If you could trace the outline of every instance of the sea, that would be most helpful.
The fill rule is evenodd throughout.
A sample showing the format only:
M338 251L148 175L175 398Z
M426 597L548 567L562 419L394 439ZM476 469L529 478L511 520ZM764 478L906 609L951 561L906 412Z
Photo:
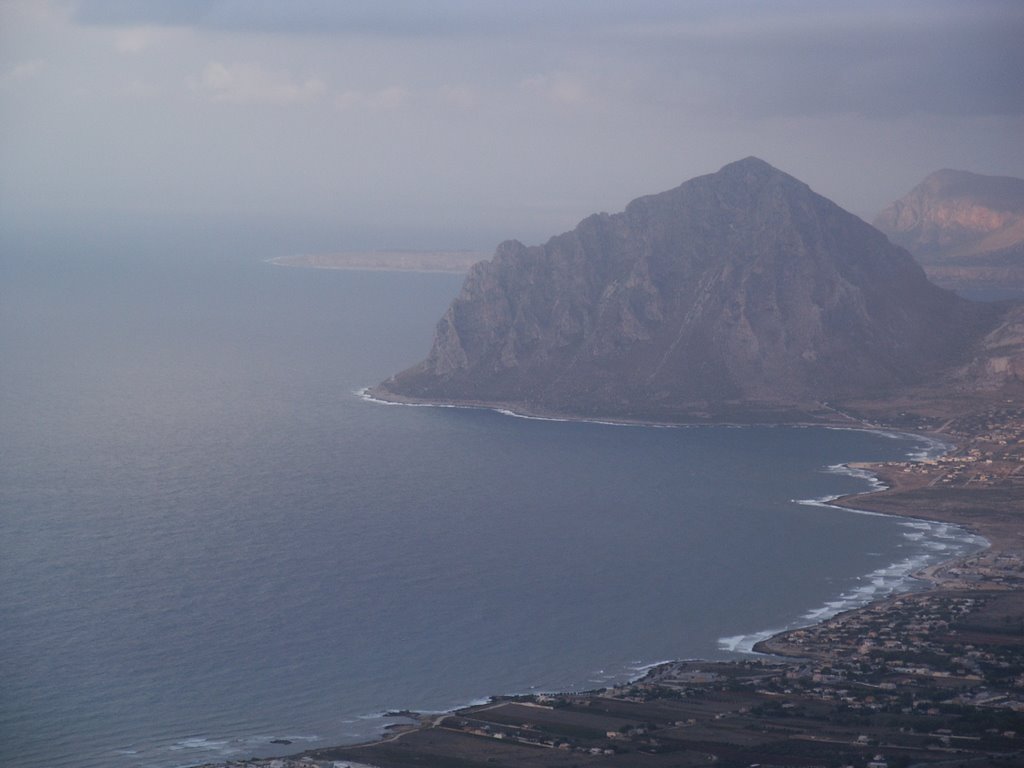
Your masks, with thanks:
M390 723L389 710L443 711L499 694L592 689L623 682L664 660L742 658L765 633L808 623L894 590L918 588L909 575L916 568L979 549L983 542L954 527L837 509L828 499L871 487L872 478L844 469L844 462L934 456L944 446L920 437L869 431L780 427L646 427L520 418L488 410L386 405L367 399L361 391L426 356L436 322L461 286L458 275L318 270L276 266L246 254L118 256L84 250L65 254L7 252L0 266L0 762L13 768L168 768L372 739Z

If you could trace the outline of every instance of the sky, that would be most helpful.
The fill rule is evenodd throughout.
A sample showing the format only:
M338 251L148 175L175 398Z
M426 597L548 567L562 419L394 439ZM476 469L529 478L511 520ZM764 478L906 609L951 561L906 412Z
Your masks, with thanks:
M636 196L662 191L748 155L760 156L866 220L940 167L1024 178L1024 2L920 0L903 2L590 0L392 0L0 0L0 229L25 239L61 236L70 243L201 242L217 248L262 250L261 255L382 248L491 250L503 239L540 243L596 211L619 211Z

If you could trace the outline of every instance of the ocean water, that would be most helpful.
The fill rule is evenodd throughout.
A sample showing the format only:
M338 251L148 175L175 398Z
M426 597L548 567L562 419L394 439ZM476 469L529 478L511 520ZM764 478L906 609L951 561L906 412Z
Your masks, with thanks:
M685 657L728 658L749 648L765 631L798 625L906 585L909 570L980 546L956 528L837 510L828 498L869 487L870 480L841 470L845 461L895 458L940 449L917 439L859 431L782 428L650 428L522 419L483 410L389 406L366 401L358 392L426 355L435 322L460 286L459 276L290 269L242 258L7 255L0 270L0 765L22 767L167 768L369 738L380 732L388 709L442 710L498 693L594 688L627 679L652 662Z

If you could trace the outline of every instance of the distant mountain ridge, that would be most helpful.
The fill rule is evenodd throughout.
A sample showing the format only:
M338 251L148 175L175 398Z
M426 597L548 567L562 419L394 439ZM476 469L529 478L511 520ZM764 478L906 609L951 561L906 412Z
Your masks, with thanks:
M931 278L941 285L969 293L982 294L991 289L999 289L1009 295L1015 292L1024 297L1024 179L985 175L945 169L931 174L905 196L889 206L876 217L874 224L889 236L893 242L906 248L917 258Z
M879 395L928 381L968 361L981 336L993 329L1002 310L964 300L931 284L911 257L877 230L764 161L751 157L662 193L633 200L622 213L590 215L573 230L532 248L513 240L500 244L493 259L473 266L460 293L438 325L428 359L381 384L376 394L399 399L512 405L528 411L645 419L683 419L700 412L714 419L736 408L769 412L807 412L835 399Z

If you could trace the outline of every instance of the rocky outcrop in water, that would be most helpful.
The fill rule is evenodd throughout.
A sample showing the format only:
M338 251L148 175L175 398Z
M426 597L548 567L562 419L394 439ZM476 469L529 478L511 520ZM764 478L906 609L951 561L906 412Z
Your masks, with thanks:
M685 418L697 413L719 418L736 408L776 413L810 411L824 401L883 394L935 378L969 360L981 336L996 325L997 309L969 302L933 285L906 251L891 244L882 233L814 192L803 183L756 158L747 158L666 192L633 200L622 213L592 215L572 230L536 247L513 241L502 243L491 260L476 265L439 325L428 359L382 384L377 394L419 400L511 404L530 411L652 419Z

